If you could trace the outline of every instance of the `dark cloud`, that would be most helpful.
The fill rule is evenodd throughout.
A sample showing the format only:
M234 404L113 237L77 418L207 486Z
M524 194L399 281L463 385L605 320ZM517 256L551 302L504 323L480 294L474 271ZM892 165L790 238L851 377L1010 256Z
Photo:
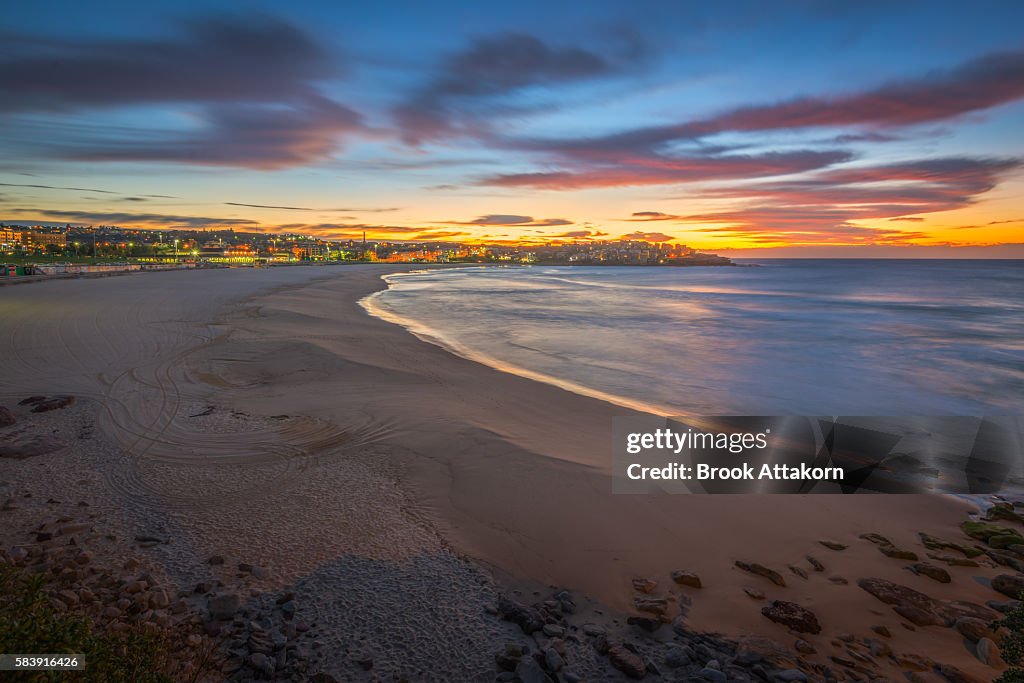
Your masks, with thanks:
M896 217L888 219L891 222L923 222L925 219L922 217L907 216L905 217Z
M674 125L645 127L597 137L552 139L504 139L498 143L512 150L542 153L554 170L489 176L481 184L565 190L763 177L803 172L823 168L853 158L848 152L811 150L768 154L740 154L735 150L702 147L704 137L723 132L747 132L818 127L860 127L866 129L829 142L888 141L897 137L885 129L939 121L1006 103L1024 97L1024 52L1008 52L975 59L953 69L836 98L809 97L776 104L745 107L707 118ZM678 151L686 145L697 149L687 152Z
M536 219L531 216L498 214L492 214L479 217L470 221L445 221L445 223L455 225L481 225L527 227L545 227L571 225L572 221L560 218L542 219Z
M94 140L87 144L59 148L54 154L63 158L80 161L131 161L185 163L200 165L239 167L260 170L270 170L306 165L327 159L337 150L340 137L363 129L360 116L348 107L318 96L309 96L288 104L218 105L207 107L199 114L200 130L186 133L168 132L159 140L152 141L111 139L107 140Z
M638 222L661 221L674 220L679 219L679 216L656 211L643 211L632 213L630 218L625 220L632 222Z
M551 86L585 80L607 75L621 68L607 50L601 53L570 46L552 46L529 34L512 32L478 39L462 51L451 55L443 64L439 74L405 102L394 109L393 113L406 141L415 144L434 138L462 133L479 134L487 127L486 121L475 108L475 103L533 86ZM635 59L635 54L627 54L625 60ZM508 113L512 110L505 105L504 112Z
M623 235L618 239L623 240L633 240L651 242L667 242L675 240L677 238L660 232L647 232L638 231Z
M980 195L994 188L1003 175L1020 167L1021 161L1013 159L946 157L891 164L831 169L800 180L753 184L706 191L706 195L769 201L774 204L801 206L847 206L846 211L867 214L874 219L954 209L969 205Z
M253 204L234 202L224 202L224 205L254 208L277 209L297 211L311 211L334 212L359 213L386 212L397 211L397 208L327 208L305 207L273 205Z
M235 225L254 226L260 225L258 221L241 218L223 218L183 215L119 212L101 212L31 208L8 209L10 213L39 215L52 219L58 219L64 222L115 225L130 226L135 224L160 225L168 227L185 226L194 228L210 226L231 226Z
M972 229L988 227L999 225L1024 223L1024 218L1016 218L1014 219L1010 219L990 221L986 223L978 225L969 225L957 226L953 229L963 230L961 229Z
M889 128L942 121L971 112L983 110L1024 97L1024 50L990 55L969 61L952 70L933 72L922 77L893 83L871 90L833 98L808 97L775 104L743 107L708 118L675 125L646 127L595 138L519 141L513 144L529 149L551 149L573 158L618 157L626 153L649 152L672 141L693 140L723 132L743 132L824 127L861 126L872 128ZM892 134L875 130L849 137L848 141L881 141L893 139Z
M244 18L213 18L183 23L175 39L98 40L35 41L22 41L24 53L0 60L0 109L57 110L82 107L106 107L133 104L176 102L230 103L247 102L275 102L312 94L312 81L337 75L337 63L300 28L274 17L251 15Z
M548 236L551 239L593 239L599 237L607 236L608 233L595 230L576 230Z
M76 191L109 194L117 194L115 191L87 188L72 187L56 186L36 184L26 184L0 183L0 186L11 187L16 187L38 189L59 190Z
M869 243L872 235L889 243L923 237L923 233L894 230L883 230L856 225L857 221L902 219L917 214L951 210L972 205L984 193L995 187L1002 175L1020 167L1021 161L1010 159L979 159L951 157L892 164L826 170L806 179L755 184L705 191L704 196L745 200L743 207L680 217L686 222L722 224L718 227L696 228L700 230L747 236L760 233L768 241L780 239L830 241L856 238Z
M478 184L508 187L531 187L540 189L563 190L669 184L713 180L728 180L788 174L814 170L852 159L851 155L843 151L822 151L805 150L792 152L775 152L756 155L734 155L673 157L657 154L619 159L617 163L597 163L581 170L493 175L480 180Z
M118 161L163 162L240 167L265 170L304 165L330 158L344 135L365 130L360 117L353 109L320 95L319 83L339 75L339 60L328 53L301 28L272 16L252 16L197 20L180 24L177 37L164 39L51 41L37 45L31 41L18 41L14 56L0 60L0 110L73 113L101 108L179 103L198 124L188 130L147 130L104 138L84 127L75 131L77 138L38 143L47 156L78 161Z

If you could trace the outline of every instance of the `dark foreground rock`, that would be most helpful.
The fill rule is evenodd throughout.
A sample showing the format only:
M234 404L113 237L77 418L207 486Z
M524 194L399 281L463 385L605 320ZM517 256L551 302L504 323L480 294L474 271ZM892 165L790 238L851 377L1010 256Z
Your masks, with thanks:
M763 615L772 621L783 625L799 633L819 634L821 630L820 624L815 614L809 610L795 603L775 599L770 605L763 607L761 611Z

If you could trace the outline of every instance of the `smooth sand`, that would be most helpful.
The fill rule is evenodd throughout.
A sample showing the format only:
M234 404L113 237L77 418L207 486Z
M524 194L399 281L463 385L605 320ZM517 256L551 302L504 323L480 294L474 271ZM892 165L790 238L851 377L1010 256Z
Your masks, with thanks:
M383 286L380 275L403 269L392 265L156 273L127 277L30 285L0 291L0 361L3 377L0 404L35 393L69 393L92 398L102 407L98 425L127 454L123 467L106 475L113 494L155 524L188 539L189 554L168 554L171 570L187 575L208 553L224 553L272 566L278 582L313 573L343 556L388 564L453 551L482 563L507 585L559 585L583 592L614 610L633 613L631 578L648 577L659 582L658 593L679 593L668 577L673 569L690 569L701 575L705 588L692 592L691 626L731 635L764 634L790 646L794 638L759 614L762 604L742 592L746 585L815 610L825 630L810 639L824 656L833 637L887 624L903 651L924 654L987 678L994 672L975 660L954 630L934 628L905 631L896 614L855 585L859 578L884 577L940 598L983 601L1000 597L985 585L998 569L950 567L954 582L945 586L905 570L907 562L887 558L858 535L875 531L924 556L917 531L965 541L957 528L969 505L940 496L630 496L610 494L611 418L629 410L479 365L418 340L402 328L367 315L356 301ZM789 587L781 588L732 567L735 559L761 563L784 573ZM787 570L788 564L806 568L811 553L828 568L803 580ZM850 545L839 553L818 545L821 538ZM828 581L834 575L848 579L847 586Z

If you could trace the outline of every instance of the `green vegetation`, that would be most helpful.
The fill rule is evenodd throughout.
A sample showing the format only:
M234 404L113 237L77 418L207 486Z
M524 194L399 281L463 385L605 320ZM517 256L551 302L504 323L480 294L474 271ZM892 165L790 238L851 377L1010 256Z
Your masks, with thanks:
M1024 602L1007 613L1005 617L992 623L990 627L994 630L1005 628L1010 632L1002 638L999 644L1001 657L1009 666L994 683L1024 683ZM1024 594L1020 597L1024 600Z
M103 683L168 683L174 680L168 673L174 663L168 641L165 635L132 628L121 633L103 633L87 618L57 611L44 593L46 577L0 563L0 652L14 654L79 654L84 656L86 667L84 671L63 672L27 671L5 674L5 680L32 682L75 680Z

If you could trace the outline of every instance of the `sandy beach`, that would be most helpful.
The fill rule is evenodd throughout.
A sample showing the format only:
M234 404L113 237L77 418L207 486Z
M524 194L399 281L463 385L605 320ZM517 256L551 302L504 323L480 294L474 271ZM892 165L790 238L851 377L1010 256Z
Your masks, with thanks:
M22 546L43 515L80 514L85 500L98 536L117 536L106 552L119 566L131 555L162 581L179 587L219 580L255 613L274 610L280 595L290 591L311 635L296 651L317 671L345 680L495 680L507 642L524 642L540 654L554 648L565 662L539 675L571 680L621 680L631 653L654 680L762 680L818 680L891 680L992 680L1003 666L952 623L963 617L989 621L999 615L985 603L1009 599L991 587L992 578L1016 572L984 554L972 559L924 545L920 534L987 549L959 527L979 511L969 503L942 496L632 496L611 494L611 419L630 410L486 367L419 340L402 327L369 316L357 301L385 286L380 277L404 267L356 265L154 273L104 279L42 283L0 290L0 404L14 408L18 423L0 430L0 438L16 446L44 436L55 440L49 451L30 457L0 457L0 499L18 502L2 514L1 547ZM559 590L569 591L575 608L533 635L502 607L501 595L525 605L555 601ZM858 582L873 578L927 595L947 625L905 609L908 593L887 603ZM821 632L793 632L761 613L774 600L796 603L815 614ZM77 397L73 406L35 415L16 403L32 395ZM239 666L224 676L274 679L284 668L257 671ZM948 584L909 569L920 562L949 572ZM784 584L740 568L737 561L775 570ZM673 581L677 570L695 573L701 587ZM761 653L743 664L744 648ZM655 623L625 622L639 615Z

